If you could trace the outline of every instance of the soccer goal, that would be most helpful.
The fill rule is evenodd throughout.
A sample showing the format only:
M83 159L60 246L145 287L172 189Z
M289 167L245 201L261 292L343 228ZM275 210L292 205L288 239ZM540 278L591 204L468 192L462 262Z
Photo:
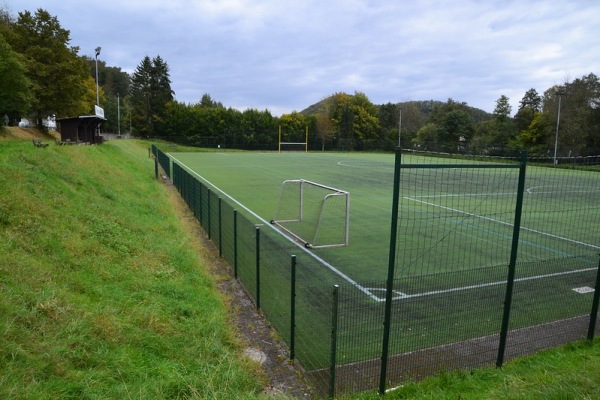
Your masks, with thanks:
M349 217L350 193L345 191L302 179L288 180L283 182L279 200L274 219L270 221L283 232L308 248L318 248L347 246L349 241Z

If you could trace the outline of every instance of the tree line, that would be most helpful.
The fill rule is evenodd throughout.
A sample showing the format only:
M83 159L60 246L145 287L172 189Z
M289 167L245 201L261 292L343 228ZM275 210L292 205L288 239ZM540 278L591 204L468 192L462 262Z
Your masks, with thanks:
M554 157L555 144L557 157L600 155L600 84L597 75L590 74L548 89L541 95L533 88L528 90L520 101L518 109L513 117L509 98L503 95L497 100L493 113L488 113L452 99L445 101L415 101L374 105L364 93L336 93L302 111L274 117L268 111L248 110L242 112L224 106L205 93L197 104L185 104L174 101L168 104L160 132L167 139L199 146L222 146L258 149L277 149L280 131L284 142L304 142L305 127L309 128L309 148L316 150L392 150L396 147L427 151L499 156L514 156L524 149L533 157Z
M428 151L505 156L527 150L532 156L574 156L600 154L600 82L594 73L546 89L541 95L533 87L525 92L513 117L509 98L503 95L498 98L492 114L452 99L445 101L415 101L377 105L372 103L365 93L334 93L302 111L273 116L269 110L248 109L241 111L224 105L205 93L197 103L183 103L175 100L167 62L159 56L143 58L133 73L129 74L100 60L79 54L79 48L70 46L70 32L60 26L59 19L41 8L34 13L23 11L14 19L6 9L0 10L0 116L7 115L12 123L27 115L37 122L49 115L63 117L91 114L96 101L96 67L98 71L99 98L107 119L103 131L127 133L143 137L158 138L197 146L272 150L277 149L280 138L284 142L304 142L307 127L309 148L316 150L392 150L396 147Z

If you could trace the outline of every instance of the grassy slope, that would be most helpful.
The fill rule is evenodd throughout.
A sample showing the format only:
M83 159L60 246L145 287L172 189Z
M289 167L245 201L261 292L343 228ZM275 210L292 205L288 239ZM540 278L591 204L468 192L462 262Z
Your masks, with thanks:
M167 193L153 178L153 164L144 145L134 142L115 142L100 146L51 146L35 149L29 141L2 140L0 146L0 398L179 398L184 397L233 399L258 397L262 383L253 367L239 356L239 347L228 324L225 307L205 269L188 233L183 230Z

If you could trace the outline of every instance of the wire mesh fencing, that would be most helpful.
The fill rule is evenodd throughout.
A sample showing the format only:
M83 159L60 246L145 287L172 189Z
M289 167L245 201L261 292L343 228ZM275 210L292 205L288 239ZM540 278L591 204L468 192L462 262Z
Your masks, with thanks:
M290 359L297 360L323 396L378 388L382 392L408 379L417 379L440 371L487 365L502 365L506 359L585 337L592 338L598 331L598 284L600 264L600 179L597 172L528 165L525 159L495 162L431 159L404 165L398 152L395 167L394 207L390 216L391 228L388 279L362 282L339 278L344 274L309 250L296 244L187 169L172 161L172 182L252 298L288 346Z

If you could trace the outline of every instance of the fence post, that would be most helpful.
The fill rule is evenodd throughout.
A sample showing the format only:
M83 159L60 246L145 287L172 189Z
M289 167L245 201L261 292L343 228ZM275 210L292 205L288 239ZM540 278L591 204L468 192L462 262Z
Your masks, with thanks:
M219 252L219 257L222 257L222 199L220 196L218 199L218 232Z
M199 193L199 204L200 208L199 211L200 215L199 216L200 223L204 228L204 223L203 204L203 200L202 202L203 197L202 193L202 189L204 185L200 182Z
M333 290L332 320L331 331L330 367L329 397L332 400L335 396L335 384L337 345L338 318L339 296L339 285L334 285Z
M593 340L595 335L596 321L597 321L599 304L600 300L600 258L599 260L598 269L596 277L596 280L594 294L590 316L590 321L588 331L587 340Z
M291 255L291 282L290 315L290 360L293 360L295 357L295 326L296 328L295 319L295 314L296 286L296 255Z
M209 187L207 190L207 219L208 217L207 227L208 239L211 240L211 191Z
M158 157L156 155L154 159L155 163L155 179L158 179L159 175L158 161Z
M237 235L237 209L234 209L233 212L233 255L234 276L237 280L238 276L238 251L237 244L238 246Z
M387 375L387 369L389 349L389 342L391 327L391 316L393 293L396 252L396 245L399 202L400 184L401 151L399 147L396 150L394 176L393 195L393 199L391 221L391 228L388 267L388 272L386 284L386 291L384 321L384 326L380 374L379 391L381 395L385 394Z
M255 248L256 256L256 303L257 309L260 309L260 227L257 226L255 229L256 235L256 244Z
M198 193L199 181L196 179L194 179L193 184L193 190L192 188L193 198L192 202L193 206L193 211L194 215L198 221L199 216L198 211Z
M503 315L496 365L498 368L502 367L504 359L507 336L508 332L512 299L516 269L516 265L518 250L519 235L525 184L525 177L527 157L525 152L522 152L520 158L519 179L518 184L517 199L515 207L515 213L511 251L510 259L509 263Z

